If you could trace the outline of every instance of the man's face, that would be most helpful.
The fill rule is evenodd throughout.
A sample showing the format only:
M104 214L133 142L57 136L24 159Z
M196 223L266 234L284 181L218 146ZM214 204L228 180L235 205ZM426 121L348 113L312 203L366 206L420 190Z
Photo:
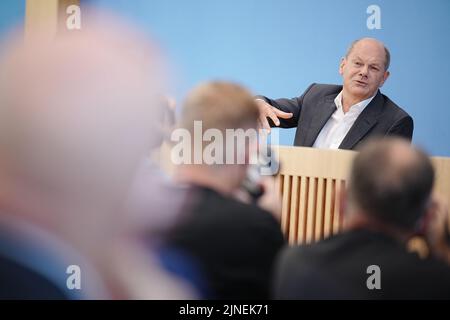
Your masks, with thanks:
M343 78L343 83L344 91L352 97L360 101L368 98L374 95L378 89L384 84L389 75L389 71L385 71L385 60L386 58L384 49L382 45L372 40L362 40L356 44L353 49L347 57L342 59L340 66L339 71Z

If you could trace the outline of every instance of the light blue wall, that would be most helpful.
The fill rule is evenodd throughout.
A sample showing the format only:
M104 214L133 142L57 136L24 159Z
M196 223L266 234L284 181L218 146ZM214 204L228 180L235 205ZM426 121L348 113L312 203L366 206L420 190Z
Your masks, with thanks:
M200 81L219 78L239 81L255 92L274 97L290 97L300 95L310 82L339 83L338 64L348 45L354 39L365 36L374 36L385 42L392 54L391 77L381 90L413 116L415 120L414 142L424 147L434 155L450 156L450 103L446 96L450 88L450 0L444 0L230 0L82 0L82 4L88 3L115 10L129 17L158 38L178 70L177 97L181 97L194 85ZM23 5L11 5L23 1L15 0L1 0L0 5L0 35L5 26L23 9ZM368 30L366 8L374 3L381 8L381 30ZM292 144L294 130L281 130L281 144Z
M0 0L0 39L4 37L8 32L12 28L18 25L23 26L24 17L25 13L25 0Z

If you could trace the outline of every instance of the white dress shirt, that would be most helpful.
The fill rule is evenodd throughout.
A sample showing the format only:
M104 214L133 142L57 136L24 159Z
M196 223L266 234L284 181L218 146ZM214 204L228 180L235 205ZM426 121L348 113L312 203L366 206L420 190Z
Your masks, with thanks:
M338 149L347 134L357 118L375 96L373 96L350 107L348 112L344 113L342 105L342 90L334 100L337 109L332 115L323 127L313 145L313 147L325 149Z

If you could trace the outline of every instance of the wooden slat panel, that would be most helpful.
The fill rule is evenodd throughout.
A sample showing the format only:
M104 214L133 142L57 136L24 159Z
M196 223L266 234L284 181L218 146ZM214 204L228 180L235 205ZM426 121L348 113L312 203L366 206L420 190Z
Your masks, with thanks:
M282 187L283 189L283 184L282 175L277 175L273 178L275 178L275 184L274 191L279 193L279 200L282 201L283 197L283 192ZM282 214L281 209L282 211L281 203L279 209L280 210L279 214L280 224L280 228L282 228ZM283 229L282 232L284 232Z
M323 239L324 221L325 197L326 199L325 191L326 193L326 179L319 178L318 180L317 191L316 212L315 233L314 237L314 241L317 241Z
M341 231L343 230L344 222L344 212L343 212L340 207L339 214L339 231ZM343 180L341 182L341 190L345 189L346 187L346 182L347 181ZM342 207L342 206L343 205L339 206Z
M337 234L339 232L340 228L340 197L341 183L338 179L335 183L335 189L334 196L335 200L334 201L333 220L333 234Z
M292 190L290 211L289 226L289 244L293 244L297 243L298 215L299 206L300 186L299 181L301 177L292 177Z
M25 38L30 37L36 34L52 39L60 32L66 32L66 20L68 16L66 12L67 7L71 5L81 5L79 0L26 0L25 17Z
M306 230L307 207L308 197L308 182L309 178L307 177L301 177L300 183L299 212L299 216L297 236L297 244L301 244L305 242Z
M351 165L353 158L357 153L352 151L336 150L320 150L312 148L290 147L279 147L278 151L281 163L279 177L288 176L299 177L300 191L283 189L287 184L283 181L280 186L284 201L289 204L288 210L291 214L283 218L284 232L288 233L292 230L297 230L296 238L298 243L305 243L308 234L308 241L311 240L311 218L311 209L314 213L314 224L313 241L325 238L335 233L342 231L344 214L340 211L339 190L344 187ZM433 157L432 161L436 171L435 191L445 198L450 204L450 158ZM285 192L297 192L298 205L294 205L298 210L296 220L294 213L290 211L292 206L291 199L285 196ZM311 184L310 180L317 178L317 193L316 198L312 197L311 191L307 186ZM293 221L293 227L290 226L289 220Z
M315 223L316 209L317 203L316 205L317 193L317 178L309 177L308 198L307 216L306 231L306 243L310 243L314 241Z
M58 0L51 0L43 1L29 0L26 2L25 17L25 36L28 37L37 33L43 34L43 33L47 34L49 38L53 38L56 35L58 23Z
M432 157L432 161L435 171L435 179L434 192L438 194L441 197L445 199L446 203L450 206L450 158L436 157ZM450 217L449 215L448 224L448 228L450 232Z
M348 175L352 160L357 153L353 151L343 150L331 150L300 147L293 147L279 146L277 149L281 163L280 172L282 174L297 176L305 176L323 178L346 179Z
M333 195L334 191L334 180L330 178L331 179L327 179L326 189L327 189L325 205L324 231L324 238L329 237L332 233L333 212L334 208L334 199Z
M282 177L283 183L282 209L281 222L282 230L286 237L287 239L289 236L289 214L291 195L291 176L284 176Z

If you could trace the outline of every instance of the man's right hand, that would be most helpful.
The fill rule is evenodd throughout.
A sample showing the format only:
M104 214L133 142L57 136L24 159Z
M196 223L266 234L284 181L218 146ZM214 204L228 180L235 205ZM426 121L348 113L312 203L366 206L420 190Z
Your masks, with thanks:
M270 133L270 126L267 118L270 118L275 125L279 127L280 123L279 118L284 119L289 119L293 117L293 113L284 112L272 106L263 100L261 99L255 99L258 106L259 111L259 115L258 124L261 129L266 129Z

